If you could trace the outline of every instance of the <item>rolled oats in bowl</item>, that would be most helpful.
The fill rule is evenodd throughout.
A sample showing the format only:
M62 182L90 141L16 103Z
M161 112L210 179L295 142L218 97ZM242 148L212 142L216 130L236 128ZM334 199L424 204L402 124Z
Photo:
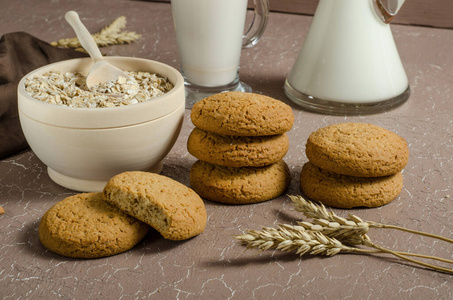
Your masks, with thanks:
M50 71L41 75L29 78L25 82L25 91L32 97L40 101L47 103L71 107L87 108L108 107L115 107L140 103L147 101L164 94L170 91L174 86L168 79L152 73L146 72L125 72L129 77L129 79L121 77L116 81L111 81L94 86L91 90L86 87L86 75L78 72L73 72L61 73L57 71Z

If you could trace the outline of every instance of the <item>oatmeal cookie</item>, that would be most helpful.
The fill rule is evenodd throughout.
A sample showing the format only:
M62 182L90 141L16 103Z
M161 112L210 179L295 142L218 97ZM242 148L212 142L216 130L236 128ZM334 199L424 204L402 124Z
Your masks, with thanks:
M219 166L198 160L192 167L190 173L190 179L191 187L202 197L212 201L229 204L248 204L261 202L275 198L279 196L288 188L291 179L289 169L283 160L271 165L263 167L246 167L236 168Z
M403 138L392 132L383 128L374 125L362 123L342 123L325 127L317 130L310 135L306 144L306 154L308 159L315 165L325 170L345 175L361 177L370 177L387 176L400 172L406 165L408 161L409 153L408 147L406 142Z
M44 247L54 252L63 256L75 258L96 258L114 255L128 250L135 246L147 233L150 227L144 223L127 215L109 204L103 201L102 197L102 193L85 193L71 196L56 204L49 209L44 215L39 225L39 237L41 242Z
M134 171L119 174L110 179L103 190L104 200L112 204L128 214L148 224L161 233L164 238L172 240L182 240L190 238L199 234L205 229L207 218L205 207L202 199L191 189L180 183L162 175L146 172Z
M401 173L397 173L389 176L377 177L358 177L343 175L323 170L308 161L303 167L300 176L300 184L302 192L310 199L321 202L325 205L340 208L367 207L378 207L386 204L394 200L402 190L403 182L403 178Z
M188 139L187 146L189 153L201 160L218 165L230 167L241 167L246 166L259 167L269 165L278 162L284 157L288 150L289 144L289 140L286 133L278 135L257 137L245 137L223 136L205 131L195 127Z
M281 134L290 130L294 121L294 117L291 107L281 101L262 95L252 93L234 92L226 92L210 96L197 102L193 107L191 113L191 119L194 125L203 130L221 135L242 136L260 136Z

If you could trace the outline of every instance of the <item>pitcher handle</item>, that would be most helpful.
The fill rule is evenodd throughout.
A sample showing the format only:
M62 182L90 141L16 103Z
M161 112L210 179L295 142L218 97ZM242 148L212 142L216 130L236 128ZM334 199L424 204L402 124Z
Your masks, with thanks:
M250 48L254 46L259 40L264 32L267 25L269 13L269 0L253 0L254 4L255 4L254 13L253 19L249 29L248 29L243 37L242 49ZM256 21L258 17L258 22Z
M377 14L383 22L387 24L390 23L399 11L405 0L373 0L374 7Z

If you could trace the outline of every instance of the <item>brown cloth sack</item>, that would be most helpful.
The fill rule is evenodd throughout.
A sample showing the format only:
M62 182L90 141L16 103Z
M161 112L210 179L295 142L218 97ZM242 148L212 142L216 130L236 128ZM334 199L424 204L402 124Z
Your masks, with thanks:
M22 77L33 70L47 64L68 59L88 56L87 54L70 49L65 49L57 48L24 32L16 32L3 35L0 40L0 159L2 159L27 148L28 146L22 131L19 120L17 104L17 86Z

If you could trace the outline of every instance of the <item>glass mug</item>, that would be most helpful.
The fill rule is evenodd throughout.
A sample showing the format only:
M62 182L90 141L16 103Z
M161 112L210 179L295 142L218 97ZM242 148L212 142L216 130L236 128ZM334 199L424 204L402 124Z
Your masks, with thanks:
M242 49L253 47L261 37L266 27L269 13L269 0L255 0L255 11L252 24L244 36L244 31L248 0L171 0L172 11L175 28L182 73L185 80L186 96L186 108L191 108L194 103L210 95L226 91L240 91L249 92L253 91L249 86L239 81L239 63ZM254 19L258 18L259 22Z

